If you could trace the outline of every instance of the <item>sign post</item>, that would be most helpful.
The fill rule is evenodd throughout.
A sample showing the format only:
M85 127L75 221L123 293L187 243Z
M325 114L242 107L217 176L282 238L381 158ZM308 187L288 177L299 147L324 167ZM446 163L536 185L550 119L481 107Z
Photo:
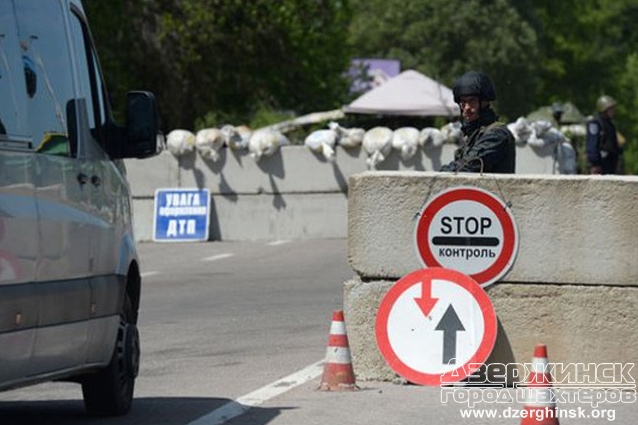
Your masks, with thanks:
M389 366L402 377L416 384L436 386L460 381L476 371L485 361L493 349L497 332L496 316L490 299L478 283L468 276L454 270L439 268L428 268L415 271L403 277L392 286L380 304L376 320L376 335L379 349Z
M210 209L210 195L208 189L157 189L155 193L154 226L153 241L208 241Z
M518 233L516 224L508 206L495 196L484 190L473 187L457 187L440 192L423 207L415 230L416 249L420 259L426 267L443 267L457 270L470 276L484 287L498 280L508 272L514 262L518 249Z

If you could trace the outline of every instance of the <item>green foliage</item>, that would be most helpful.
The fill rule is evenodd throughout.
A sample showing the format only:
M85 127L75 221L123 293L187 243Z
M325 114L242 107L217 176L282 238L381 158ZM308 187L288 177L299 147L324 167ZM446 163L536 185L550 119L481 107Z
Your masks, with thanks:
M221 127L227 122L231 122L223 119L218 112L214 111L209 111L202 117L197 118L194 123L193 130L196 132L203 129L208 128Z
M124 113L123 109L126 101L126 94L131 88L142 89L144 85L139 83L143 82L143 74L134 73L130 66L140 54L144 45L138 34L133 34L131 30L134 23L133 17L141 11L141 5L136 2L128 2L124 0L111 0L107 2L96 0L85 0L84 5L91 24L92 34L98 50L103 68L108 77L106 82L113 104L116 117L122 123L124 119Z
M609 94L619 102L616 121L618 130L626 136L625 168L628 173L638 174L638 150L636 146L638 133L638 66L636 56L638 44L638 34L633 29L638 18L638 6L634 0L595 0L573 1L536 0L533 5L542 24L538 30L543 48L542 56L546 58L542 70L536 98L541 102L545 99L557 99L570 100L586 114L594 113L596 99L602 94Z
M342 45L350 18L350 9L346 0L286 0L274 2L270 0L145 0L138 2L119 0L117 9L109 10L111 3L98 0L86 0L85 5L90 19L95 18L96 39L100 49L108 51L103 60L110 77L118 78L116 89L121 92L125 84L138 83L156 92L167 128L192 128L195 122L208 122L207 114L213 111L221 118L235 122L246 122L261 104L271 105L273 109L292 110L301 113L338 107L347 93L348 82L343 75L351 55ZM124 34L124 41L113 43L108 33L114 29ZM125 68L130 75L111 71Z
M542 83L537 89L538 98L549 98L557 94L572 101L587 113L593 112L596 98L603 93L613 94L617 89L614 78L623 72L626 56L633 49L627 39L627 31L622 27L630 25L628 21L626 1L595 0L559 2L552 0L537 0L534 5L542 23L539 33L543 49L543 56L547 58L542 69Z
M121 117L126 92L131 89L147 89L156 92L167 129L204 127L243 123L259 126L289 117L274 111L293 111L297 115L336 108L352 99L345 73L352 57L389 58L401 60L402 69L414 69L450 86L465 70L474 69L486 71L496 83L498 100L496 108L505 120L513 120L553 101L570 101L586 114L593 113L596 99L603 92L619 100L617 127L627 138L625 158L627 172L638 173L638 31L633 30L638 19L638 4L633 0L260 0L84 0L84 4L89 17L117 113Z
M400 60L403 69L415 69L450 86L458 76L471 69L486 71L496 83L498 97L498 109L504 115L514 118L526 112L525 105L531 103L538 66L537 42L535 33L530 25L523 20L519 12L506 0L467 0L461 5L457 2L446 0L352 0L353 9L359 11L355 14L351 26L349 42L361 57L394 58Z
M275 110L271 108L264 105L259 105L252 119L249 124L249 127L255 129L268 126L280 122L293 119L296 115L290 111L287 112Z
M628 136L624 150L624 161L626 174L638 174L638 140L635 135L638 135L638 119L636 111L638 111L638 53L632 53L627 56L625 69L619 81L619 97L623 100L618 108L620 117L625 118L619 122L625 135ZM631 116L631 120L626 118Z

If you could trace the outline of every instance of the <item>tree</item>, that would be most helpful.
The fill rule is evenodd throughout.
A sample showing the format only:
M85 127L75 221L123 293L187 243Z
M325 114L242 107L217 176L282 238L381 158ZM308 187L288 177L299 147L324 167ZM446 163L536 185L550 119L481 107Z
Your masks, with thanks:
M638 174L638 149L635 139L638 134L638 89L638 58L636 54L638 46L638 34L634 31L635 23L638 18L638 5L632 0L589 0L560 2L552 0L536 0L534 5L541 24L538 29L542 46L543 66L541 70L541 84L537 95L538 99L555 99L570 100L586 113L593 114L596 100L602 94L612 95L618 102L617 128L628 138L625 160L627 172Z
M342 45L350 18L350 11L347 0L287 0L275 2L268 0L145 0L138 2L118 1L120 15L114 15L100 0L86 0L85 5L90 18L96 17L95 37L100 47L106 47L105 68L119 78L115 85L121 91L124 82L142 84L156 93L168 128L182 127L193 128L195 122L212 113L214 124L246 122L252 113L264 105L276 109L288 109L301 113L340 106L340 101L347 93L347 81L344 75L351 55ZM121 43L112 41L110 34L115 23L125 26L128 37ZM122 75L121 69L127 69L130 75Z
M593 112L596 98L602 94L611 94L617 89L616 78L624 73L628 54L634 51L637 39L631 30L633 20L638 18L638 8L623 0L587 0L575 2L559 2L551 0L540 0L535 2L536 12L541 22L538 31L544 59L541 71L542 83L538 92L539 98L551 98L558 94L582 107L588 112Z
M144 80L130 67L134 60L141 52L142 45L139 41L140 37L132 33L134 22L132 18L138 14L140 9L138 2L128 2L124 0L112 0L107 2L96 0L88 0L83 3L89 19L93 37L97 45L100 60L105 72L106 81L117 117L122 118L126 92L132 88L141 89L145 86L140 84Z
M489 74L494 81L497 89L499 113L513 119L525 113L534 100L538 69L538 51L535 31L522 17L518 10L506 0L468 0L460 4L446 0L417 0L406 2L398 0L352 0L353 9L357 11L351 24L349 41L353 50L362 57L392 58L400 60L403 69L415 69L450 86L458 76L471 69L481 70Z
M593 113L596 98L603 93L614 96L619 102L618 127L628 139L629 170L638 173L638 146L634 140L638 133L638 58L638 32L633 30L638 17L638 4L633 0L467 0L459 3L447 0L253 0L139 0L133 3L125 0L84 0L114 98L123 106L124 94L131 88L155 91L168 129L180 127L195 129L197 123L211 125L248 123L256 112L287 111L299 114L338 107L348 100L348 82L345 76L351 57L399 59L403 69L413 68L449 86L463 73L471 68L487 72L494 80L498 95L497 110L508 121L555 101L570 101L586 114Z
M624 155L625 167L625 171L629 174L638 174L638 140L635 139L638 134L638 94L638 53L632 53L627 58L626 63L626 67L619 82L619 90L620 98L623 100L619 106L619 118L621 130L627 138Z

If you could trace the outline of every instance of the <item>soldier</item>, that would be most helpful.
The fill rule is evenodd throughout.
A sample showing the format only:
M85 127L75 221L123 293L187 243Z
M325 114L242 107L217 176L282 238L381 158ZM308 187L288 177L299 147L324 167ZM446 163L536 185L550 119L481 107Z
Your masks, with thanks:
M620 149L617 136L616 129L613 123L613 119L616 111L616 102L611 96L603 95L598 98L597 103L597 113L587 124L586 147L589 166L590 174L616 174L618 167L618 163L620 156Z
M455 160L441 167L440 171L472 172L505 173L515 173L515 150L514 137L504 124L497 121L498 117L492 108L492 101L496 100L494 85L488 75L482 72L470 71L460 77L456 82L453 88L454 100L460 107L462 121L462 131L464 135L462 144L455 154Z

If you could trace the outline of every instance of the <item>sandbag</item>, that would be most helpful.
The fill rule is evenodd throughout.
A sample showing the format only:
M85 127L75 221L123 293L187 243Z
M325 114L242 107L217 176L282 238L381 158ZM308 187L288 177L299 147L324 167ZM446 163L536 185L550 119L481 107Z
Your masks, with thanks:
M282 133L274 130L265 129L261 130L258 130L251 135L248 148L251 156L255 161L259 161L263 157L271 156L273 154L282 146L290 144L288 140Z
M337 140L337 144L345 148L355 148L361 145L365 134L365 130L361 128L345 128L341 126L335 122L330 122L328 127L332 130L336 131L338 136Z
M393 132L392 145L394 149L399 151L402 159L407 160L411 158L416 154L419 144L419 138L420 134L419 130L413 127L402 127L397 129Z
M167 135L166 142L167 149L175 156L178 157L186 154L192 152L195 148L195 144L196 136L190 131L182 129L174 129Z
M335 152L334 148L338 137L337 132L331 129L324 129L315 131L308 135L304 141L304 145L314 152L320 154L328 161L333 162L335 159Z
M441 146L445 143L446 139L446 135L440 129L432 127L427 127L421 130L419 138L419 145L425 148L431 148L429 147L437 148Z
M221 130L224 140L225 145L234 150L241 150L248 149L249 142L252 135L252 130L248 127L243 125L239 126L228 125L224 125Z
M571 143L565 141L560 144L560 149L558 153L559 167L559 172L562 174L577 174L577 157L576 152Z
M374 169L378 164L384 161L391 151L392 147L392 143L393 131L387 127L375 127L365 132L362 145L368 156L366 160L369 167Z
M216 128L207 128L198 131L196 135L195 145L198 152L203 158L211 160L215 162L219 159L219 151L224 145L224 138L221 130Z
M513 134L516 144L520 145L524 145L528 143L530 138L534 132L534 130L531 125L525 117L519 117L515 122L507 124L508 130ZM535 140L532 141L534 144Z
M443 126L440 129L444 139L444 143L457 144L457 145L461 143L463 139L462 125L460 121L453 121ZM433 143L438 143L439 141L437 136Z

